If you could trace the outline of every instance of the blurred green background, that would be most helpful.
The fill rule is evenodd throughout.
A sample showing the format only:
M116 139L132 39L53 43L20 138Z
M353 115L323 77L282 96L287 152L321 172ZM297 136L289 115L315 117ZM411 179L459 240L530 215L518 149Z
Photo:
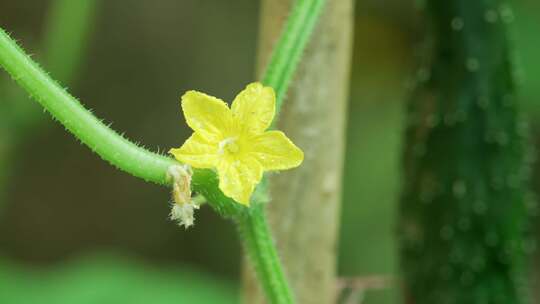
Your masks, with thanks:
M35 111L38 122L28 133L8 124L6 107L0 107L0 155L7 144L15 146L8 161L0 164L0 172L8 176L0 191L0 273L0 303L238 303L240 296L240 248L233 226L205 207L198 212L196 225L186 232L167 219L169 194L161 187L145 183L110 167L69 135L32 101L23 100ZM180 112L179 97L187 89L198 89L228 100L253 79L258 29L259 2L250 0L227 1L211 0L110 1L94 0L96 7L82 57L69 90L100 117L113 124L113 128L153 150L165 151L183 142L189 134ZM400 160L405 100L415 74L415 54L422 39L421 23L413 1L385 0L357 1L344 189L339 255L339 273L344 276L396 276L397 264L394 222L400 183ZM512 32L522 73L521 98L532 123L532 140L540 144L540 3L535 0L514 0L515 26ZM0 26L7 30L39 61L42 57L41 41L46 30L52 1L2 0L0 4ZM387 288L368 291L363 302L372 304L399 303L399 287L397 283ZM6 92L18 91L4 73L0 73L0 104L9 102ZM534 179L533 188L538 191L538 178Z

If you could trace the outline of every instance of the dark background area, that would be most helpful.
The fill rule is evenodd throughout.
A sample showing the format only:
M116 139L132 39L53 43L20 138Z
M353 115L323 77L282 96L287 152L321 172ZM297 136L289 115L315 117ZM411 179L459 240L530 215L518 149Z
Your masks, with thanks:
M239 282L241 254L233 226L205 207L198 211L194 227L186 231L167 219L170 208L168 189L149 184L114 169L80 144L44 112L42 125L19 139L15 156L7 165L11 173L6 190L6 202L0 209L0 269L7 269L0 275L0 298L15 299L23 290L8 286L37 284L35 278L48 278L39 281L42 286L65 284L65 288L33 289L45 296L53 292L64 295L70 292L78 299L85 295L83 285L116 286L117 292L140 285L149 295L177 289L187 281L190 293L201 291L235 299ZM68 86L70 91L99 117L112 124L115 130L153 150L166 151L181 144L190 133L183 120L179 104L180 94L189 89L197 89L228 100L253 79L258 29L259 1L228 1L208 0L98 1L97 7L85 53L74 83ZM400 159L405 97L415 75L415 54L422 35L420 19L412 1L368 1L357 1L344 191L338 271L345 276L393 276L397 274L395 215L400 183ZM540 58L540 3L531 0L513 2L516 18L513 33L522 70L521 97L526 112L532 121L532 140L540 143ZM9 32L40 62L40 40L43 34L50 1L18 0L0 0L0 26ZM369 292L366 303L399 303L398 285ZM177 294L162 299L151 298L156 303L173 303ZM5 73L0 73L0 83L10 81ZM138 283L125 283L139 277L146 279ZM56 280L48 272L58 273Z

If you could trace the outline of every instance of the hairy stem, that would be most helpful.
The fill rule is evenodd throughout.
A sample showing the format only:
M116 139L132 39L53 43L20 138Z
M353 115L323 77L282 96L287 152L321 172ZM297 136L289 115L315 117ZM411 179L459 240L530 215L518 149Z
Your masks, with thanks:
M255 270L259 275L259 280L262 287L266 292L269 303L293 303L293 296L283 272L277 252L274 245L266 218L263 204L259 204L252 208L251 211L243 216L239 216L236 221L239 232L243 239L247 250L247 254L253 263Z
M278 118L283 99L309 39L325 3L325 0L299 0L294 5L276 47L275 47L262 79L263 83L274 88L277 96L276 110ZM276 247L266 220L265 205L254 203L256 207L252 209L249 215L237 218L238 228L243 236L244 244L251 262L258 276L262 288L270 303L294 303L292 292L282 269ZM267 190L264 186L262 197L267 198ZM265 180L262 185L267 185ZM273 123L274 127L277 119Z
M57 83L48 76L36 63L32 61L14 41L6 34L4 30L0 29L0 63L23 88L46 109L76 137L111 164L137 177L162 184L166 183L166 172L168 167L175 163L171 159L148 151L132 143L109 128L89 111L83 107L80 103Z
M295 293L295 299L300 303L336 303L336 248L341 196L341 181L344 150L344 136L353 22L353 0L328 1L309 45L302 55L302 59L292 85L285 98L287 105L281 112L277 126L287 134L304 150L305 156L304 164L300 168L271 176L269 181L271 202L268 206L269 221L280 255L283 260L285 272ZM259 53L259 68L263 69L272 52L272 48L295 0L263 0L261 10ZM244 272L244 302L252 304L265 303L263 292L251 272Z
M296 4L292 9L289 17L284 27L283 32L277 45L274 49L270 59L270 63L267 66L265 72L262 77L262 82L266 85L273 87L276 91L277 100L276 107L276 112L279 113L283 100L284 95L288 88L292 77L297 67L303 51L311 34L325 2L324 0L298 0Z

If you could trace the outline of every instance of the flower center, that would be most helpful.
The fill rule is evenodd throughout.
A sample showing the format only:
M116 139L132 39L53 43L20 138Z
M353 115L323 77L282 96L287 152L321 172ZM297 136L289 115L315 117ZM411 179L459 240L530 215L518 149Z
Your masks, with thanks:
M222 140L219 144L219 153L221 154L225 152L226 151L227 153L234 154L239 152L239 146L237 143L237 139L233 137L232 137Z

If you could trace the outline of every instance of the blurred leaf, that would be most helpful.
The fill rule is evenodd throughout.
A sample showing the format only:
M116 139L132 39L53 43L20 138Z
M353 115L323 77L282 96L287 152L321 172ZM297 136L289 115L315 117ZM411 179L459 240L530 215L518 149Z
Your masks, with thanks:
M159 268L123 258L106 256L94 256L59 265L55 267L44 269L23 267L5 259L0 260L0 303L13 304L37 303L44 304L51 303L58 304L113 303L117 304L126 303L132 304L143 303L161 304L168 303L238 303L237 287L232 283L204 274L193 269L175 266Z

